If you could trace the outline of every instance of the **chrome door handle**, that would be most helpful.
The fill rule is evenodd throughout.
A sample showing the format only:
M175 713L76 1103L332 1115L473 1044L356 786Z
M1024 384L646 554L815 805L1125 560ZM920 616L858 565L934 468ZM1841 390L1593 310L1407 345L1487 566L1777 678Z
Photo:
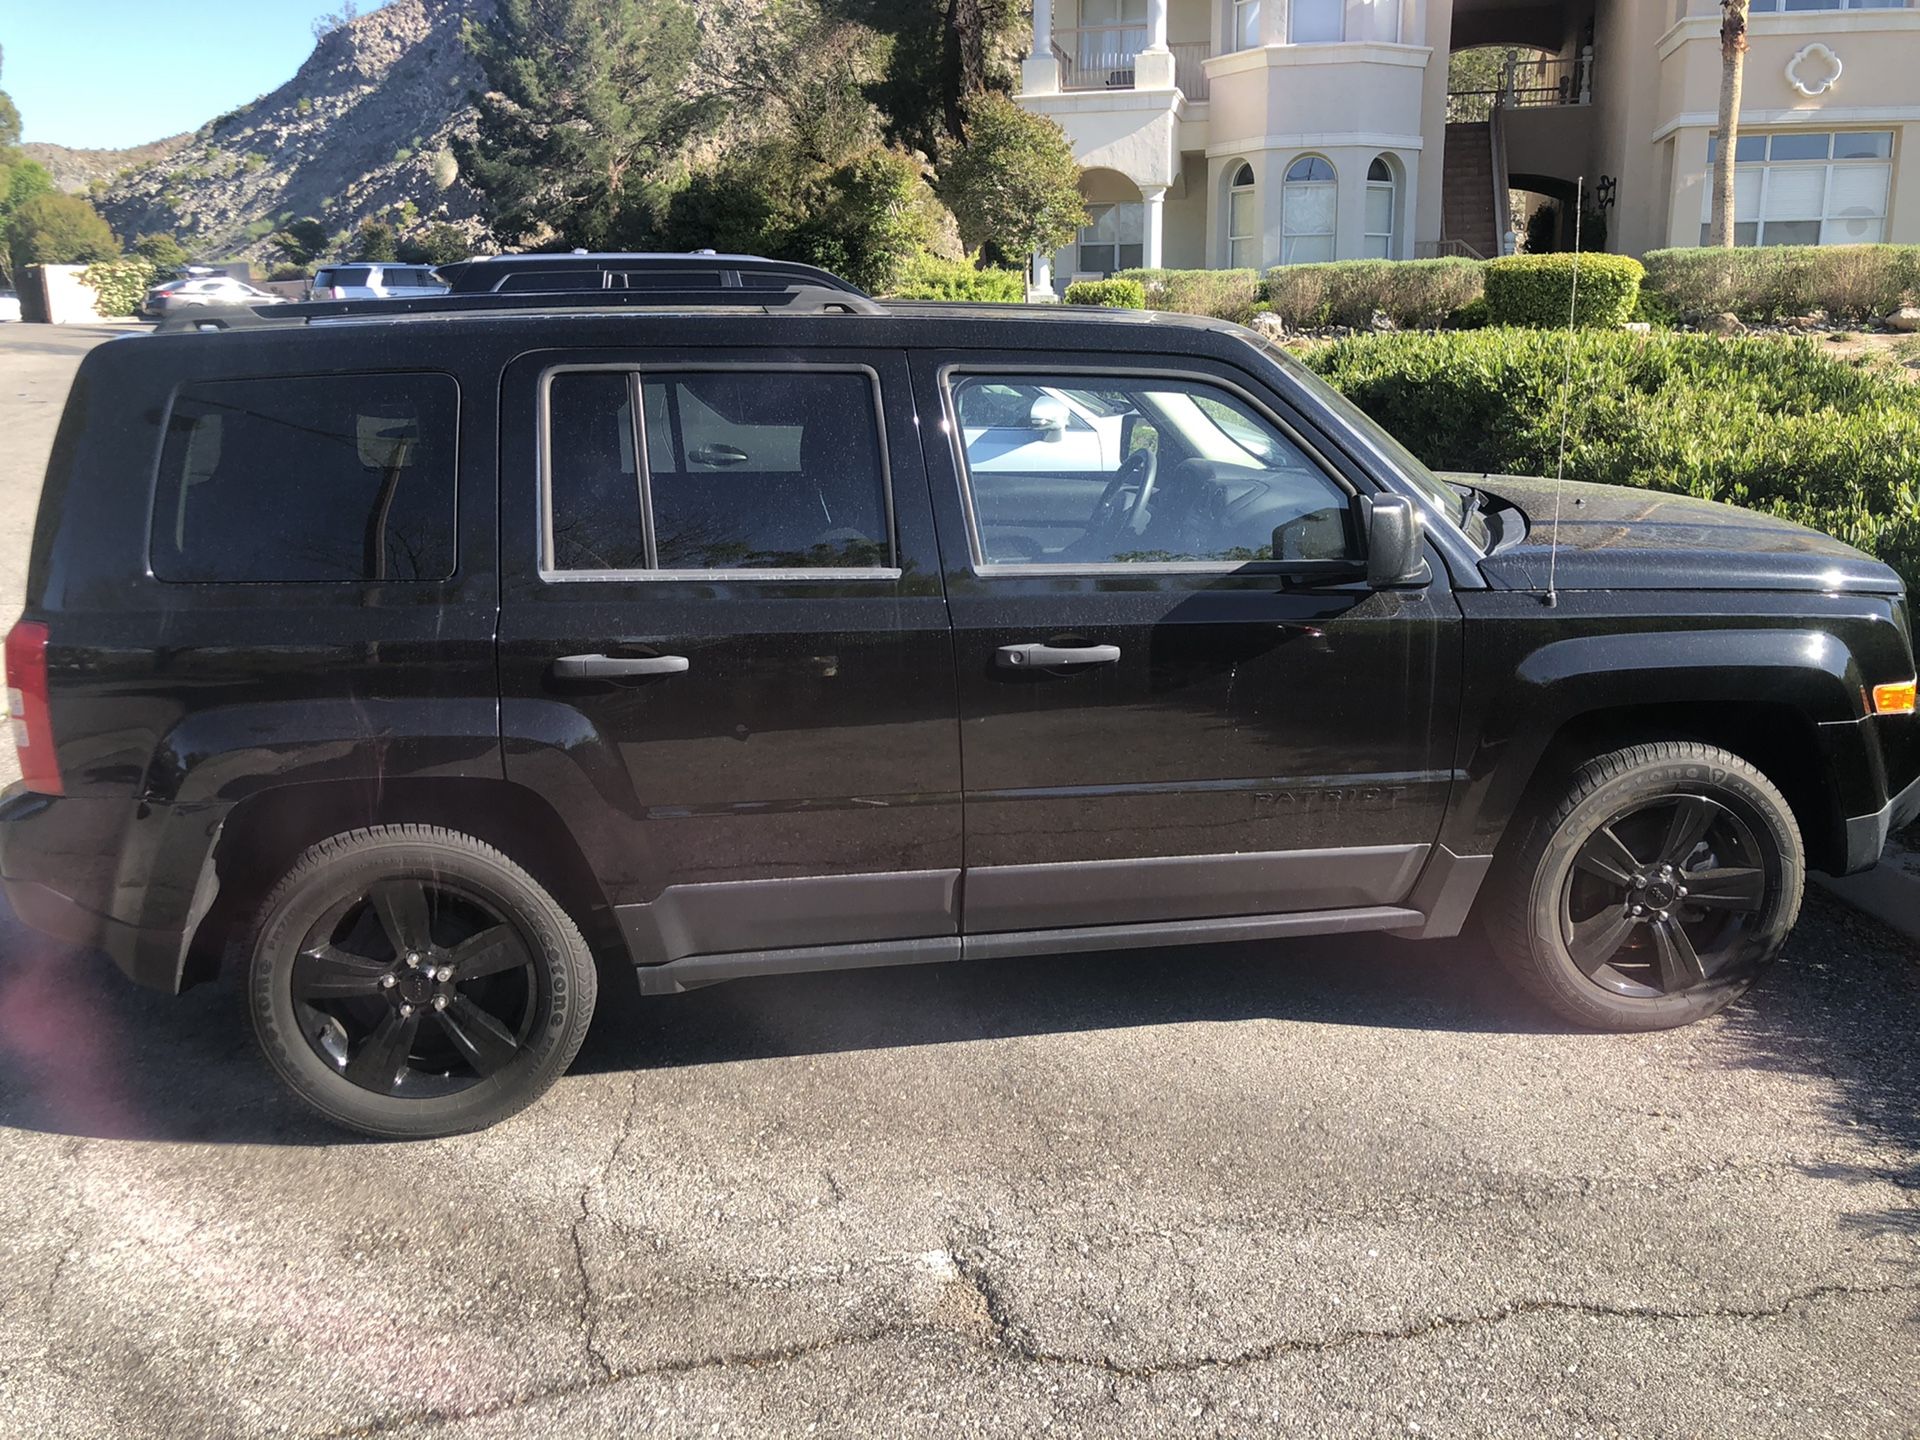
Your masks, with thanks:
M1121 653L1118 645L1058 646L1038 642L1001 646L997 652L997 664L1003 668L1018 669L1041 669L1068 666L1111 664L1119 660Z
M691 669L687 657L675 655L649 656L612 656L596 653L558 657L553 663L553 674L559 679L602 679L683 673Z

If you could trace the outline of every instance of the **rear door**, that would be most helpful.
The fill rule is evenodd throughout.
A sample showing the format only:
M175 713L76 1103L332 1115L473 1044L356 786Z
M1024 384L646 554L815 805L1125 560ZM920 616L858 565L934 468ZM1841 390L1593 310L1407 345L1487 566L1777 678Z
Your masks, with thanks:
M1314 433L1311 421L1243 371L1195 356L1129 356L1125 365L1067 354L959 352L915 357L921 410L946 420L929 453L954 626L967 800L966 934L1387 906L1404 903L1437 835L1448 791L1459 663L1458 613L1437 565L1430 585L1374 592L1361 580L1355 499L1372 481ZM1017 448L1012 466L993 426L1008 394L1060 396L1122 438L1101 469L1087 473L1052 460L1045 442Z
M961 837L955 691L948 621L904 358L896 352L687 350L547 352L516 361L503 380L504 573L500 660L507 775L547 795L573 827L642 959L827 945L953 939Z

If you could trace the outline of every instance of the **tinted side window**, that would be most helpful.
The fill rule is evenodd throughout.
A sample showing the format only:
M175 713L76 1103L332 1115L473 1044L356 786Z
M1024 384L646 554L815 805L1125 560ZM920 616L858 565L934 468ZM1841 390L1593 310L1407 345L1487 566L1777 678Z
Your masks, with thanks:
M1185 377L1143 377L961 375L951 386L980 559L986 563L1059 566L1339 561L1355 557L1348 495L1295 441L1228 388Z
M549 482L552 562L559 569L729 570L887 567L894 563L884 459L872 379L866 372L729 370L722 372L640 374L645 464L636 489L630 376L587 372L555 375L549 394ZM651 508L642 513L636 501L642 490Z
M372 282L371 271L365 267L356 267L317 271L313 284L321 288L332 287L369 286Z
M554 293L578 291L595 291L605 289L605 274L599 270L561 270L542 267L507 275L496 288L500 293Z
M167 581L321 582L442 580L453 573L458 384L446 374L393 374L198 382L182 387L172 407L163 447L150 541L151 567Z

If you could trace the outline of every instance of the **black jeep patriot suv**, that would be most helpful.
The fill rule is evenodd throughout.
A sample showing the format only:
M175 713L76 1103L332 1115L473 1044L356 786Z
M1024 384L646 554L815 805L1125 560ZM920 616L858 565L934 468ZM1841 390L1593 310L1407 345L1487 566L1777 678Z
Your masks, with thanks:
M1780 948L1800 906L1805 866L1857 871L1920 805L1910 616L1896 575L1841 543L1768 517L1675 496L1499 477L1441 480L1302 368L1230 324L1141 313L890 305L802 285L776 294L485 298L297 306L99 346L80 368L53 451L7 673L24 778L0 804L0 875L17 914L43 931L102 948L139 984L179 990L239 946L253 1027L278 1076L328 1118L380 1136L424 1136L488 1125L532 1101L567 1068L590 1022L599 963L632 965L647 995L766 973L1356 931L1449 937L1477 914L1516 981L1575 1023L1624 1030L1680 1025L1726 1005Z

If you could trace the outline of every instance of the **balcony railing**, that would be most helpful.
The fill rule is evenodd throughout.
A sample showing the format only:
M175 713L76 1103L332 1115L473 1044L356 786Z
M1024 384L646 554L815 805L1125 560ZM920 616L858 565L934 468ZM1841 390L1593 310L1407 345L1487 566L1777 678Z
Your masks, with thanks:
M1588 105L1591 101L1593 50L1589 45L1571 60L1557 57L1526 58L1513 51L1508 54L1499 86L1495 89L1459 91L1448 94L1448 123L1489 121L1495 109L1536 108Z
M1052 49L1059 64L1063 91L1129 90L1136 87L1136 59L1147 46L1148 30L1142 25L1114 25L1055 29ZM1206 100L1208 88L1202 63L1211 52L1207 42L1183 42L1169 45L1175 61L1175 83L1190 101Z

